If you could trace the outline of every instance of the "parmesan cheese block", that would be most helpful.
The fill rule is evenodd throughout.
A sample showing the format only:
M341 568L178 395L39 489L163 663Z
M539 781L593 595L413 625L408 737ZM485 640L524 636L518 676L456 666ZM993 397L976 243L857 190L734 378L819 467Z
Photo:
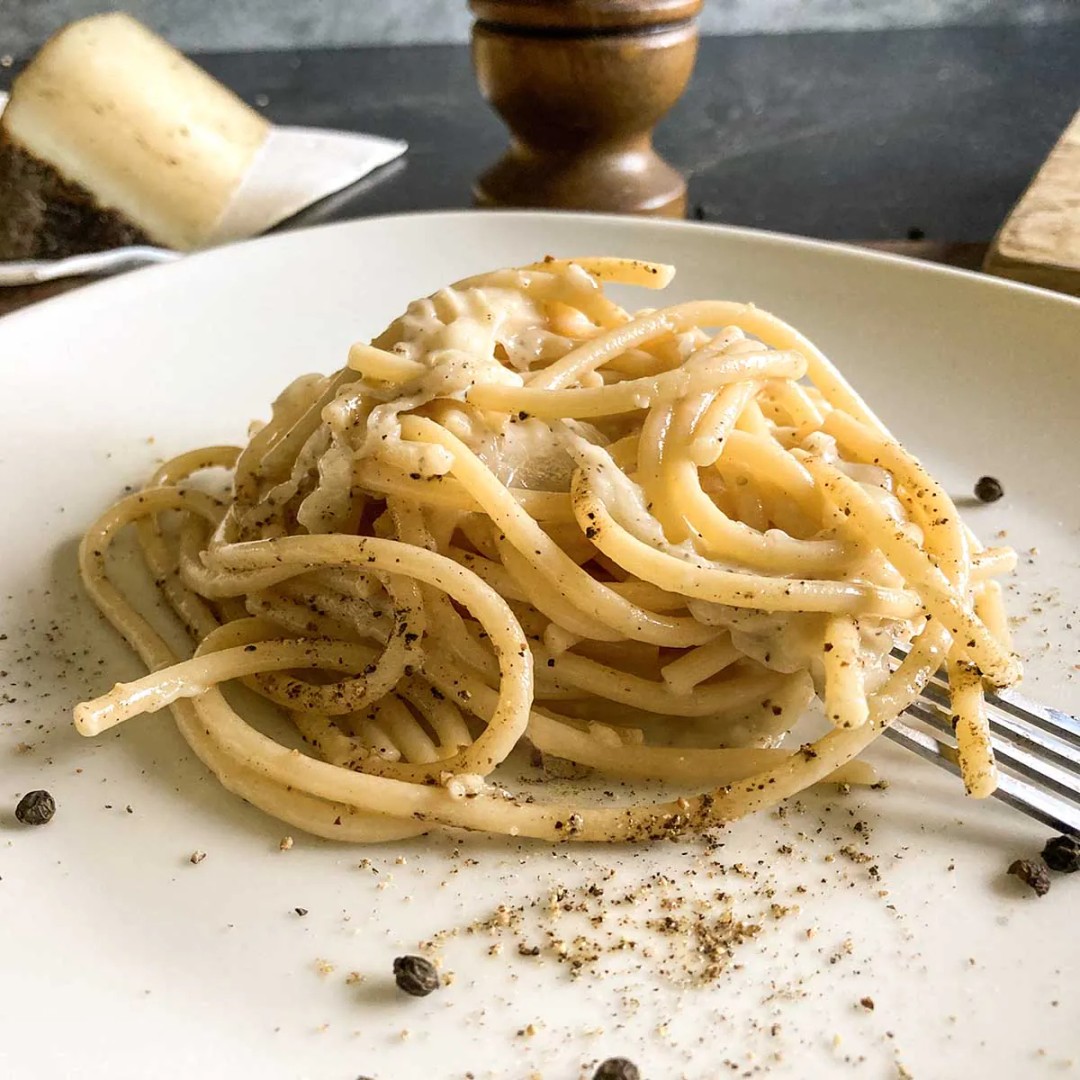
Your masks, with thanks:
M138 242L148 242L184 251L212 243L214 228L266 138L271 125L226 88L128 15L113 13L76 21L51 38L14 82L9 102L0 119L0 258L47 258Z

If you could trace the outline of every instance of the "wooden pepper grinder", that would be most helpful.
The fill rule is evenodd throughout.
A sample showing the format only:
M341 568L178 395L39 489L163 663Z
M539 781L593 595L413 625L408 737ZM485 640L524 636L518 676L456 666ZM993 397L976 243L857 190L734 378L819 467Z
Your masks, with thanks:
M652 129L682 95L694 66L698 37L695 20L703 0L469 0L473 15L472 56L482 94L510 126L513 141L504 156L478 178L473 191L480 206L572 209L681 217L686 211L686 184L681 175L659 157L652 146Z

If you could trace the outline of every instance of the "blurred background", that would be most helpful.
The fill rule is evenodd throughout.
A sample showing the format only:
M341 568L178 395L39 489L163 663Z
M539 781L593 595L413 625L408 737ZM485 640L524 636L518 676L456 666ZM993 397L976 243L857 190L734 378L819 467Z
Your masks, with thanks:
M0 51L19 57L36 47L65 22L112 7L123 8L184 50L233 50L355 45L465 42L468 38L470 19L465 0L289 0L282 4L261 0L140 0L112 5L91 0L1 0L0 5ZM707 0L699 23L703 34L769 34L817 30L874 30L901 28L1014 24L1041 25L1080 19L1080 0Z

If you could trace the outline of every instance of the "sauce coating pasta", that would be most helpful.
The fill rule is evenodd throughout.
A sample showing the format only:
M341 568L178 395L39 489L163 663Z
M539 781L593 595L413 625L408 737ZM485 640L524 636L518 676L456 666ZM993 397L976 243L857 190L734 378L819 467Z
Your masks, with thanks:
M356 344L340 372L295 380L243 448L214 447L177 457L90 527L79 553L84 585L152 673L75 708L76 727L87 736L168 705L191 748L230 790L286 822L327 838L383 841L453 827L553 840L636 840L707 827L771 805L820 780L863 782L874 775L856 756L908 705L943 662L950 672L960 765L969 794L985 797L996 784L981 694L984 679L1003 686L1018 678L993 575L1012 567L1010 551L980 549L942 488L885 428L820 351L793 328L750 304L701 300L631 315L604 294L603 281L662 288L673 269L619 258L547 261L473 277L415 302L374 341ZM613 805L581 797L518 798L492 776L519 744L628 780L658 780L687 794ZM108 578L107 548L125 527L134 526L149 573L192 637L191 653L180 656ZM290 717L304 748L269 737L242 717L221 689L239 679ZM824 709L823 733L794 747L789 733L816 698ZM212 498L191 477L209 467L232 471L230 498ZM910 650L894 671L889 656L895 644Z

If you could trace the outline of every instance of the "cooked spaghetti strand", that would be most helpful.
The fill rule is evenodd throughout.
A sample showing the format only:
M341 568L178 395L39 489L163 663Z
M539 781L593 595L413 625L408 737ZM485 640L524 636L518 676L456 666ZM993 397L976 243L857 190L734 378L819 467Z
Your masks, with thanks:
M871 783L877 774L857 756L904 710L947 659L960 767L968 794L985 797L996 782L981 682L1016 679L998 577L1016 565L1011 551L977 544L939 483L890 434L824 355L796 329L748 303L699 300L631 315L603 292L603 283L663 288L674 272L661 264L604 257L550 260L472 277L415 302L377 338L352 346L345 366L329 376L302 376L276 399L268 423L253 426L246 447L193 450L157 468L144 491L125 497L90 527L79 550L80 573L92 599L150 672L75 708L76 729L88 736L167 706L192 750L229 790L295 827L344 841L390 841L445 827L549 840L617 841L669 836L730 821L821 782ZM522 744L609 776L662 782L677 792L616 805L579 791L556 798L517 796L502 787L497 769ZM156 589L191 636L185 649L116 586L117 538L131 526ZM222 691L237 680L279 709L281 728L251 725ZM792 745L791 730L817 695L829 721L811 741ZM232 491L224 503L200 487L200 472L232 470ZM909 645L907 657L891 672L890 649Z

